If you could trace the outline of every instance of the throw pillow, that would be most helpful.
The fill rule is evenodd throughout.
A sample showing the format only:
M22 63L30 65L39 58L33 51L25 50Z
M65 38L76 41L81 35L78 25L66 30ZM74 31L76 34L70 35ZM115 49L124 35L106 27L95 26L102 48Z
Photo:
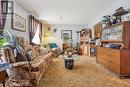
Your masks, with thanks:
M47 48L45 48L41 47L40 50L40 54L43 55L48 53L48 52Z
M28 60L25 54L24 49L20 46L16 46L17 54L16 58L16 62L27 61L28 61Z
M31 49L29 49L26 51L26 55L29 62L30 61L34 59L35 58L34 53L35 52Z
M50 48L57 48L58 47L56 43L49 43Z
M7 48L8 53L9 57L10 63L15 63L16 61L14 54L13 50L14 52L14 50L10 48ZM7 55L6 58L8 58Z
M33 54L33 59L37 57L36 56L33 46L29 45L25 45L24 48L25 46L25 51L27 56L27 52L31 50L32 50Z
M36 57L40 56L40 47L36 46L33 46L33 47Z

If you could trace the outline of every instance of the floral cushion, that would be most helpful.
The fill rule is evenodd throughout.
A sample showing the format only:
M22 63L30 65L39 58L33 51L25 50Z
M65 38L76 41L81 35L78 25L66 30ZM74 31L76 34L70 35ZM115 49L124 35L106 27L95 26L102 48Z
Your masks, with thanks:
M26 52L26 55L29 61L33 60L35 58L34 51L32 49L28 49Z
M41 47L40 50L40 55L44 55L48 53L48 49L46 48Z
M16 61L16 60L13 53L13 49L9 48L7 48L5 52L6 54L6 59L7 57L10 63L15 63Z
M25 80L16 81L8 80L6 83L6 87L33 87L33 82L31 85L31 82L25 79Z
M22 87L27 86L28 87L29 86L30 87L33 83L34 85L33 81L35 81L33 76L30 71L30 69L26 69L29 67L29 63L28 65L27 62L23 63L25 62L21 62L13 64L13 67L10 69L8 69L6 70L9 77L7 84L8 83L7 85L9 85L9 87Z
M33 46L33 47L36 57L40 56L40 47L38 46Z
M17 54L16 58L16 62L27 61L28 61L26 56L25 53L24 49L20 46L16 46Z
M25 53L26 55L30 54L29 50L30 52L31 50L31 55L29 55L33 57L31 59L32 61L35 57L36 59L36 55L35 52L33 48L34 47L30 45L26 45L25 48Z

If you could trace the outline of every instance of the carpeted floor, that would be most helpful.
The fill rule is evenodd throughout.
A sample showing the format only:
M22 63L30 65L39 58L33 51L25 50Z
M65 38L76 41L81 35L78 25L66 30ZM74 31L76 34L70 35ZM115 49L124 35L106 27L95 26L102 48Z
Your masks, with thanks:
M111 72L107 69L101 65L96 63L96 61L94 57L89 57L84 56L80 57L80 60L76 61L75 62L74 68L73 70L69 70L65 69L64 65L64 61L61 59L55 58L49 68L45 75L43 77L38 87L130 87L130 78L124 78L123 80L119 79L119 77L112 72Z

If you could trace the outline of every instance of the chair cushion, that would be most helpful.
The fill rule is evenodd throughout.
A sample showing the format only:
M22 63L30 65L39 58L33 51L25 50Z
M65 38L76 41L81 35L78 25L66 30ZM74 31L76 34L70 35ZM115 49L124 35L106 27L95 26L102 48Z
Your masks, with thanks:
M57 48L58 47L56 43L49 43L50 48Z

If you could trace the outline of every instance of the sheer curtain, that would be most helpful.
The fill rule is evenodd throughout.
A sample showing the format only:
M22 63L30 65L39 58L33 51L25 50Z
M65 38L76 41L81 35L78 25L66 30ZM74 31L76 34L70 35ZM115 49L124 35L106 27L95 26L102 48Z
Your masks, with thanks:
M39 27L40 29L39 25L40 24L38 24L36 32L32 40L32 42L36 44L40 44L41 40L40 42L40 31Z
M42 23L33 16L31 14L29 17L29 26L30 40L30 44L40 44L42 35L41 33L42 31Z

